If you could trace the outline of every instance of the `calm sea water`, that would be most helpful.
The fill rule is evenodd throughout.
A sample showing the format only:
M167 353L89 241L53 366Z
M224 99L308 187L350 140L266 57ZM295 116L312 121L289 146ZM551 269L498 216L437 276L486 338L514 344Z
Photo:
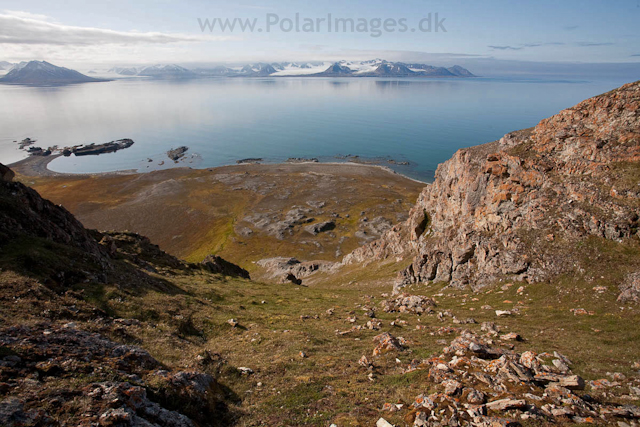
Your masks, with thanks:
M30 136L42 147L106 142L130 137L136 142L133 147L116 153L97 156L60 158L50 164L50 169L61 172L103 172L127 169L150 170L175 166L166 156L166 150L183 145L190 147L189 155L180 165L200 168L231 164L241 158L260 157L269 162L283 161L290 157L318 157L322 161L337 161L336 156L353 155L381 160L410 161L410 166L391 166L398 172L426 181L431 179L437 165L451 156L457 149L495 140L510 131L533 126L542 119L578 102L621 85L623 81L546 81L494 79L365 79L266 78L262 79L222 79L179 81L141 81L127 80L60 87L28 87L0 86L0 162L10 163L23 156L15 142Z

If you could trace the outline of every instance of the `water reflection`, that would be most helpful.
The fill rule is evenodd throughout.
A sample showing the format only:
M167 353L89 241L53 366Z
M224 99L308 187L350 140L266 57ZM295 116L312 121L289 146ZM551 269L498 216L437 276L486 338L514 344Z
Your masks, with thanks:
M68 172L91 172L138 168L147 169L149 157L155 166L166 160L166 151L175 146L188 145L191 153L201 155L197 167L208 167L231 163L240 158L261 157L268 159L285 159L289 157L333 157L340 153L412 161L410 167L394 166L397 170L427 180L438 165L459 148L495 140L510 131L535 125L539 120L583 99L613 88L619 83L508 82L484 79L382 79L360 78L217 78L177 81L126 80L59 87L28 87L0 86L0 162L15 148L14 140L32 137L43 147L105 142L122 138L132 138L137 143L131 148L117 153L95 157L57 159L51 166L53 170Z

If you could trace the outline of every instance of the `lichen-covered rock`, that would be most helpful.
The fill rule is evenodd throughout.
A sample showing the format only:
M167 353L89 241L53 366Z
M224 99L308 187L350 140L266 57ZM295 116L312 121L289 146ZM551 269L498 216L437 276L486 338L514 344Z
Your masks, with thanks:
M417 370L429 370L428 378L436 391L429 395L420 394L408 408L409 413L405 419L413 418L414 426L439 426L448 425L499 426L516 425L514 419L531 420L542 425L572 421L580 423L599 418L599 422L611 425L622 419L632 420L640 416L640 410L636 406L612 403L607 393L583 395L577 392L585 388L584 380L570 371L564 372L552 365L545 364L544 360L531 351L518 354L509 349L493 346L490 333L482 336L463 330L441 354L419 362L414 361L405 373ZM590 385L594 391L603 386L601 381ZM624 378L630 384L636 380ZM569 360L558 354L563 360Z
M624 303L633 302L637 303L640 302L640 272L636 272L627 276L624 281L620 286L620 293L617 300Z
M432 307L436 307L436 301L432 298L418 295L414 295L403 293L395 298L382 301L383 310L386 312L409 312L419 314L433 312Z
M400 351L404 349L404 339L400 337L397 338L387 332L381 334L374 337L372 341L377 344L373 351L373 357L378 356L391 351Z

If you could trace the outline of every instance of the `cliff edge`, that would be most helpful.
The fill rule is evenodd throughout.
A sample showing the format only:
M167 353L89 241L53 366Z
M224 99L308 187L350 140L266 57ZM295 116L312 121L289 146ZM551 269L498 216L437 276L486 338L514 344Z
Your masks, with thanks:
M394 290L419 282L450 282L452 286L478 289L506 277L537 282L576 268L572 253L563 253L563 242L594 236L610 240L637 239L640 213L640 82L634 82L583 102L539 123L535 128L509 133L498 141L458 151L453 157L438 167L434 182L423 190L407 221L392 228L379 240L358 249L344 258L343 264L364 263L396 256L413 256L413 262L399 274Z

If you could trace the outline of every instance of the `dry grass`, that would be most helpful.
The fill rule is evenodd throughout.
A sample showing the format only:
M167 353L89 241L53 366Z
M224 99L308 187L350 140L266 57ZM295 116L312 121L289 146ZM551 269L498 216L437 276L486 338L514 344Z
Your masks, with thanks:
M222 355L227 363L214 373L243 399L238 408L247 416L240 418L239 425L326 425L332 422L342 425L371 425L380 416L403 426L402 413L395 416L381 413L380 409L385 402L409 402L418 394L436 390L424 371L402 374L401 370L413 359L427 358L441 352L443 345L438 340L451 341L456 335L432 335L442 326L462 327L448 318L440 322L434 315L392 314L380 311L381 294L390 290L392 277L403 264L387 263L362 269L352 268L339 275L318 277L312 286L279 285L217 278L204 274L174 277L173 281L184 293L171 296L153 291L139 297L114 288L102 288L94 300L119 316L134 317L144 321L144 328L130 328L127 332L159 359L172 366L194 366L196 356L205 350ZM516 351L559 351L574 361L574 371L588 379L604 378L607 372L633 373L632 365L640 353L640 334L636 326L640 320L637 307L622 307L616 301L616 286L625 268L636 265L640 249L633 243L623 245L590 238L577 246L585 259L591 259L591 268L578 275L562 277L550 283L528 284L516 283L502 291L503 282L477 293L447 288L443 285L414 285L408 292L436 296L438 311L450 310L457 319L473 318L479 323L461 326L478 332L482 321L494 321L506 332L513 331L523 335L524 341L514 343ZM376 366L374 381L367 379L368 371L356 363L363 354L371 357L373 337L384 330L409 340L408 350L373 359ZM382 331L362 330L343 335L335 333L352 328L346 319L355 315L359 326L367 323L365 308L377 308L376 314L383 324ZM519 308L519 315L497 319L493 310ZM250 377L239 375L235 367L249 367L256 372ZM571 308L584 308L595 315L575 316ZM225 322L231 318L237 319L240 326L233 328ZM601 268L610 265L615 258L620 268L615 270ZM407 321L403 326L389 326L396 319ZM594 292L595 286L607 286L605 293ZM524 293L516 293L522 284ZM427 327L418 331L417 324ZM309 357L301 358L301 350ZM482 309L487 303L492 309Z
M394 224L410 209L424 185L377 168L362 166L321 165L256 165L199 170L176 169L137 175L107 175L76 177L70 176L41 178L19 175L21 181L37 190L42 196L66 207L87 227L103 230L129 230L147 236L166 251L189 261L200 261L208 254L215 253L252 271L256 268L252 262L270 256L293 256L303 260L316 259L335 260L359 246L363 242L354 236L361 225L360 220L365 215L369 220L382 216ZM260 213L283 214L295 206L309 208L307 201L324 201L327 205L308 214L317 222L332 219L336 220L336 230L313 237L298 225L286 239L280 240L241 220L249 214ZM234 228L239 222L254 229L254 234L247 237L237 235Z

